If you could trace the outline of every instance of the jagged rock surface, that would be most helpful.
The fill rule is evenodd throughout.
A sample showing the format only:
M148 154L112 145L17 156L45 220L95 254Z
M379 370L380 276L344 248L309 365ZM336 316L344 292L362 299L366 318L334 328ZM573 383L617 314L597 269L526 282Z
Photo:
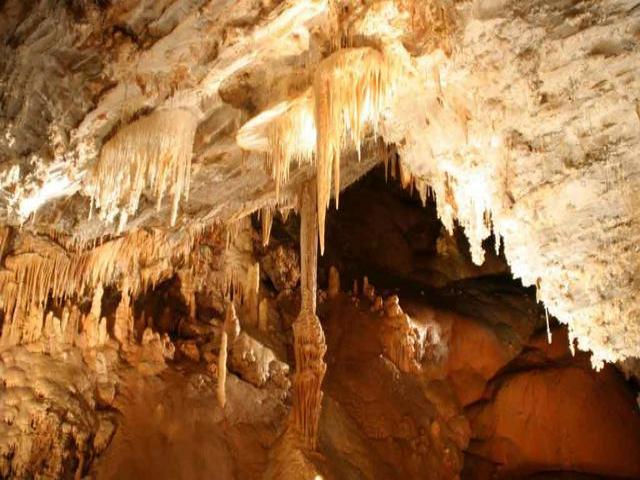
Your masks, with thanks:
M84 470L96 456L104 451L113 433L112 420L107 412L96 412L97 405L101 400L99 392L115 380L108 361L109 353L98 353L95 364L83 361L81 352L73 349L66 351L64 355L51 356L29 351L21 346L3 351L0 356L0 410L2 417L0 424L0 477L5 478L72 478L82 475Z
M504 239L505 254L514 275L535 286L550 312L566 324L580 348L594 352L594 365L638 355L640 342L637 299L639 164L640 114L638 108L638 11L633 1L557 3L503 1L443 2L418 6L406 1L381 1L342 10L335 24L329 4L321 1L220 3L199 1L181 2L23 2L11 0L2 4L2 177L4 221L17 225L38 210L29 228L44 232L53 230L89 241L105 233L154 225L167 228L173 207L161 202L165 180L176 179L174 198L183 196L178 225L232 220L252 211L291 205L294 189L313 174L313 163L293 164L283 188L264 171L257 155L245 156L233 138L244 119L303 92L317 77L336 82L330 69L353 68L363 60L363 70L390 57L397 63L378 66L381 80L391 70L394 82L379 86L367 120L378 120L377 108L384 110L379 132L387 143L395 143L401 160L400 181L426 197L427 185L436 196L439 214L448 230L457 218L470 240L475 262L483 261L480 242L493 231ZM177 160L155 166L137 153L141 163L162 176L127 180L111 185L103 172L128 172L110 160L109 148L182 150L178 143L195 134L192 153L175 153ZM194 134L185 127L165 147L137 142L134 126L142 135L151 110L167 119L191 114L198 126ZM360 164L345 155L333 178L343 187L379 160L367 150ZM380 46L383 60L372 61L376 53L343 64L339 58L364 55L365 47L344 49L324 61L340 34L348 44L353 38ZM246 147L264 152L268 117L257 122ZM105 210L105 191L118 197L119 220ZM303 139L290 138L292 144L280 153L300 159ZM354 125L351 138L358 146L366 133ZM318 185L332 178L328 171L319 176ZM333 161L323 153L322 170ZM274 153L271 169L281 168ZM103 199L91 206L88 197Z
M640 10L636 1L446 0L327 1L323 0L0 0L0 364L3 414L0 474L18 476L81 476L114 432L113 417L101 422L95 408L110 408L119 397L110 364L133 368L132 380L161 374L170 362L198 372L193 381L204 386L196 404L213 396L215 380L220 406L211 425L223 423L243 393L271 402L265 436L254 464L228 463L224 474L253 475L270 462L271 472L338 472L364 478L416 476L426 471L440 479L458 475L470 433L462 407L489 401L476 426L484 445L473 452L486 461L508 463L504 469L559 468L567 458L531 447L519 425L501 423L494 412L512 409L524 386L557 396L553 380L589 390L600 413L593 425L636 448L636 436L609 428L597 377L566 359L553 372L527 351L526 340L545 321L539 310L506 313L481 294L425 308L398 299L364 281L342 313L364 327L362 333L331 318L334 370L328 369L325 404L332 417L319 424L325 347L321 321L315 317L316 291L315 241L335 259L348 245L325 210L348 186L381 162L391 180L421 199L434 215L427 220L399 200L369 192L345 223L359 223L349 279L371 265L379 278L391 272L419 292L435 285L474 290L462 280L505 271L505 259L514 277L534 288L550 315L568 326L566 344L590 352L593 367L616 361L632 375L640 352L640 174ZM635 463L622 470L617 452L585 450L575 421L569 443L585 461L572 466L593 473L637 475ZM328 455L326 464L306 454L283 430L292 351L305 370L294 378L294 415L308 442ZM268 244L274 223L304 206L301 270L289 244ZM225 329L220 319L233 300L243 332ZM231 419L231 439L247 417L257 422L258 409ZM334 275L329 292L330 304L345 300ZM250 229L249 215L260 211L261 235ZM510 439L508 456L500 440L486 433L487 427ZM37 364L35 384L26 386L29 362ZM341 434L352 441L356 453L349 461ZM313 186L314 194L300 203L300 185ZM397 388L408 395L389 400L386 391ZM518 361L541 371L520 373ZM621 382L606 384L615 398ZM172 436L152 421L145 425ZM493 301L509 296L493 290Z

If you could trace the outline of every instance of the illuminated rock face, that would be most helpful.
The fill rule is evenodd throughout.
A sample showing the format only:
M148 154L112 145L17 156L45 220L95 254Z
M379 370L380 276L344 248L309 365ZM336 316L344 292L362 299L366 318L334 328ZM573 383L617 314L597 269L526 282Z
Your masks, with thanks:
M358 233L357 272L324 269L330 279L327 297L337 303L352 275L359 283L368 268L391 272L418 291L507 271L535 290L549 316L568 326L568 347L588 352L595 368L640 357L640 51L640 10L633 0L598 2L546 2L538 0L217 1L197 0L0 0L0 354L17 351L0 364L51 356L56 382L64 383L66 372L58 360L71 357L94 390L66 400L87 402L85 423L74 431L74 460L46 465L34 458L34 471L63 476L85 470L110 437L108 424L98 428L93 403L113 404L117 389L111 375L120 368L154 376L173 359L205 370L220 400L216 415L233 415L233 401L248 384L278 404L271 412L281 422L289 401L304 448L285 436L272 457L297 457L302 472L322 472L302 451L322 448L323 379L325 375L325 335L314 305L326 295L317 289L315 247L340 261L349 234ZM379 321L375 354L385 358L379 372L422 376L426 360L457 408L477 401L544 317L534 317L507 349L499 330L446 314L423 324L389 292L376 290L369 281L356 285L354 299ZM339 204L340 192L382 163L389 181L416 195L433 215L428 221L377 191L364 192L339 241L327 210ZM427 426L412 441L437 443L447 465L415 464L403 472L413 476L424 466L455 477L469 436L465 422L447 419ZM486 437L481 454L492 462L536 463L540 456L510 423L504 432L521 450L507 457L494 437ZM20 450L3 443L0 474L29 475L25 442ZM376 411L346 407L332 397L327 400L334 421L349 432L348 415ZM492 399L498 412L518 397L507 386ZM547 374L512 384L546 388ZM568 368L567 379L589 390L593 385ZM238 310L231 327L223 325L220 314ZM609 469L603 460L602 472L637 475L637 471ZM274 477L291 466L274 461ZM37 414L42 395L27 404ZM315 192L302 201L302 186ZM408 239L421 227L426 237ZM356 468L375 472L374 462ZM448 357L441 357L441 345L448 344ZM303 235L296 222L302 209ZM466 355L476 348L482 360ZM389 428L399 438L407 432Z
M539 296L551 313L569 326L571 342L576 339L579 348L593 352L594 365L638 354L637 250L639 182L637 97L627 92L637 88L639 60L632 45L638 45L637 18L627 15L630 5L623 2L579 7L570 20L560 6L505 2L499 10L489 2L476 2L463 35L455 66L445 66L439 77L443 84L442 96L469 108L469 117L464 126L466 137L439 142L435 128L431 137L411 132L410 123L404 123L410 139L399 153L414 175L425 176L436 192L441 219L458 218L470 240L475 261L483 259L479 243L492 232L503 237L506 258L515 277L538 288ZM433 147L433 155L425 161L425 148Z

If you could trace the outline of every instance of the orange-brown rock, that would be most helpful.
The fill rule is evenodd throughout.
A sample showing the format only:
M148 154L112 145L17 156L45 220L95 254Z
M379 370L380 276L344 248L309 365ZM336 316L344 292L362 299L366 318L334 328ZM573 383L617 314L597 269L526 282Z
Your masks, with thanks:
M469 405L482 397L487 382L517 354L517 350L509 346L507 342L500 337L496 328L480 319L422 305L417 305L407 302L407 307L412 319L418 330L424 331L424 357L423 364L431 378L449 379L461 405Z
M177 347L179 354L181 358L189 360L193 362L200 362L200 353L197 345L195 341L188 341L181 341L177 342Z
M521 371L500 380L491 401L471 411L472 427L476 439L472 442L470 450L475 454L497 464L498 471L522 474L537 471L569 471L634 478L640 477L640 457L633 452L640 452L640 415L634 398L627 390L621 376L612 368L608 367L599 372L594 372L587 363L574 362L570 364L548 368Z

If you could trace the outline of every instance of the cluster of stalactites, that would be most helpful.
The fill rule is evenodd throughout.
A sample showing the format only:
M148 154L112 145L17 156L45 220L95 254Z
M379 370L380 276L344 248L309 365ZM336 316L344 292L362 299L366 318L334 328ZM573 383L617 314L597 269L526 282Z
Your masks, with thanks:
M313 89L309 88L304 94L294 100L281 103L278 108L284 111L268 125L266 134L268 142L267 165L276 184L276 198L279 198L281 188L289 178L290 167L292 162L303 163L308 163L312 161L316 146L316 130L314 118L314 110Z
M107 319L101 315L101 304L103 291L102 286L98 285L94 293L90 313L82 314L78 306L69 304L62 308L60 317L53 311L45 312L44 308L36 305L24 314L8 320L3 327L0 339L0 347L6 347L24 344L40 343L43 351L53 353L69 346L76 346L80 348L95 348L105 345L109 339L107 328Z
M181 281L184 279L185 287L183 294L188 304L193 301L194 291L215 293L234 302L236 306L245 308L247 321L257 325L258 319L259 300L260 268L253 254L253 228L249 214L218 228L213 228L205 235L195 238L193 245L200 247L191 249L186 268L178 271ZM265 206L261 211L263 241L268 242L275 207Z
M188 256L192 242L189 234L181 240L170 241L164 234L139 230L84 252L70 253L53 243L29 234L23 234L14 251L4 259L4 269L0 271L0 307L8 318L26 315L32 310L42 310L50 297L59 300L79 295L100 285L114 284L122 278L128 278L127 293L135 294L155 285L171 274L171 259Z
M316 140L317 194L318 222L321 253L324 249L324 227L326 212L330 202L332 178L337 206L340 188L340 166L341 150L346 147L355 147L359 157L361 144L367 132L367 127L373 127L375 134L381 113L389 103L393 87L393 80L397 74L392 62L381 52L372 48L365 47L340 50L329 57L320 64L314 76Z
M329 205L332 183L337 205L340 188L340 168L341 150L351 148L355 149L360 159L361 144L369 133L377 134L380 117L389 104L392 97L394 81L400 74L402 63L389 54L369 47L340 49L318 64L312 87L296 99L283 102L256 117L243 126L237 136L238 144L247 149L266 152L267 165L276 184L276 191L279 196L283 184L287 181L292 163L312 162L315 158L317 174L317 206L320 243L323 251L325 212Z
M142 194L148 187L156 200L158 210L165 194L169 190L172 195L171 225L175 225L180 198L187 198L190 180L190 170L194 138L198 122L195 116L186 110L176 109L168 109L155 112L121 128L102 148L99 160L90 173L90 187L92 198L92 206L100 207L100 217L109 222L114 220L116 215L120 214L119 228L123 229L128 217L137 211Z

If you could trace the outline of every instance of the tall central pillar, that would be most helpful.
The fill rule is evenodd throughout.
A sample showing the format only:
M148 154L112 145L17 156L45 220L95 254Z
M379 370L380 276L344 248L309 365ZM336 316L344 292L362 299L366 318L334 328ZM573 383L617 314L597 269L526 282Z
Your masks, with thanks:
M293 392L292 425L307 449L315 449L316 445L322 398L321 386L326 370L326 365L323 360L327 347L321 324L316 313L318 233L316 183L314 178L303 186L300 197L300 208L301 222L300 237L301 259L301 311L293 325L296 372L293 381Z

